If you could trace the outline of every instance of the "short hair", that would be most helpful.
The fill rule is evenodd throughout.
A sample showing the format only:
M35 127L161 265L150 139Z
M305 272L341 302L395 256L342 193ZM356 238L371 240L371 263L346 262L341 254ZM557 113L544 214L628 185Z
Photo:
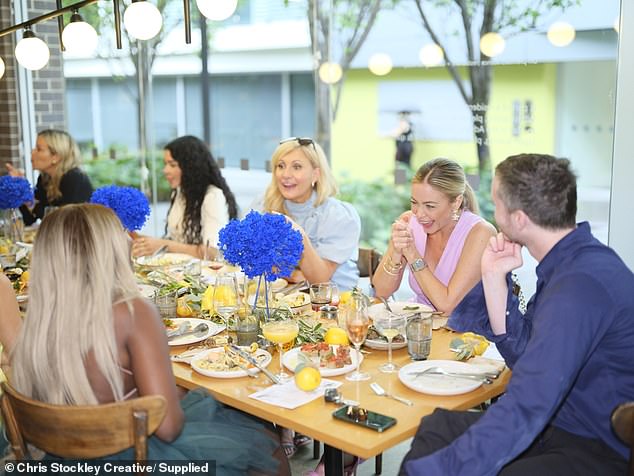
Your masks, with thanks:
M272 173L272 179L265 193L264 202L264 211L289 214L284 205L284 199L278 187L275 176L275 171L280 159L296 149L300 149L304 155L309 161L313 167L320 169L320 175L315 184L314 189L316 193L315 207L319 206L329 197L336 195L338 190L335 180L325 154L320 145L314 141L305 145L301 145L297 140L283 141L278 146L273 153L271 161Z
M503 202L509 211L521 210L536 224L544 228L555 230L572 227L576 224L577 200L576 177L571 169L569 160L544 154L518 154L507 158L496 167L496 175L499 180L498 196Z
M412 179L412 183L427 183L436 190L442 193L452 202L462 194L463 198L461 209L466 209L474 213L478 214L478 203L472 188L466 180L464 169L455 161L445 158L437 158L423 164L417 171Z

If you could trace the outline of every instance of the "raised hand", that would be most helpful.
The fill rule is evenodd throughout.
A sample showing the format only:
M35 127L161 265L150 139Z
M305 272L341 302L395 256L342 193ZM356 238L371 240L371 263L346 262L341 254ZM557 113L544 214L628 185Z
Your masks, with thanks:
M521 245L511 241L501 232L490 238L489 242L483 253L481 261L481 271L483 275L500 274L505 275L509 272L522 266L523 262L521 251Z
M404 212L392 225L391 239L395 252L401 255L408 251L414 247L414 241L409 228L409 220L411 217L411 212Z
M24 171L21 169L16 169L13 165L9 163L5 163L6 168L8 172L8 175L15 177L24 177Z

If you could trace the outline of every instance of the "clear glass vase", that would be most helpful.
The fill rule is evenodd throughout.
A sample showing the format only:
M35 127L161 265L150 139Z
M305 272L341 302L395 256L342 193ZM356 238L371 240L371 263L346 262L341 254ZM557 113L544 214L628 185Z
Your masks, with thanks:
M2 239L15 243L19 241L23 241L24 228L24 224L21 212L16 208L12 208L8 209L0 209L0 239Z

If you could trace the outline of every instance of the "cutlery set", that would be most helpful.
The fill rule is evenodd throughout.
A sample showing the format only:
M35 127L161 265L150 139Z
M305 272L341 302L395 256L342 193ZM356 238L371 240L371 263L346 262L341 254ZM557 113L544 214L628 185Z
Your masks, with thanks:
M449 377L480 381L486 384L492 383L492 380L498 377L499 373L495 372L476 372L472 373L447 371L441 367L430 367L421 371L411 372L407 374L416 378L423 376L445 376Z

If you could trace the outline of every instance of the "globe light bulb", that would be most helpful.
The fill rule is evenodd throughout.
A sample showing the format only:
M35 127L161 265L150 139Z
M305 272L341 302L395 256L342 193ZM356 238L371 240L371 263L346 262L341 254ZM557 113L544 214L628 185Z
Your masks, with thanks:
M196 0L196 3L199 10L206 18L216 21L222 21L227 19L233 15L237 7L238 0Z
M505 41L503 37L499 34L495 32L488 32L481 37L480 42L480 49L483 54L490 58L497 56L503 52L505 48Z
M374 74L378 76L383 76L389 74L391 71L393 66L392 61L389 55L384 53L375 53L370 57L368 65L369 70Z
M5 64L2 58L0 58L0 78L2 78L5 72Z
M341 79L343 74L342 69L340 65L336 63L325 62L320 65L318 72L319 77L321 81L327 84L333 84L337 82Z
M575 30L573 26L566 22L554 22L549 28L547 34L548 40L555 46L560 47L564 47L570 44L575 38L576 34Z
M142 0L133 2L127 8L124 13L124 24L129 34L134 38L140 40L148 40L154 37L160 32L162 25L162 17L157 7L148 1Z
M45 42L35 36L35 34L30 30L25 30L23 37L16 46L15 51L17 62L27 69L32 70L40 70L48 63L50 56L50 52L48 47Z
M444 53L441 47L435 43L431 43L423 46L419 53L419 58L422 64L427 67L436 66L442 62L444 58Z
M98 38L96 30L82 18L76 11L71 17L70 22L64 29L62 33L62 41L66 50L70 53L86 56L91 55L96 50L98 42Z

